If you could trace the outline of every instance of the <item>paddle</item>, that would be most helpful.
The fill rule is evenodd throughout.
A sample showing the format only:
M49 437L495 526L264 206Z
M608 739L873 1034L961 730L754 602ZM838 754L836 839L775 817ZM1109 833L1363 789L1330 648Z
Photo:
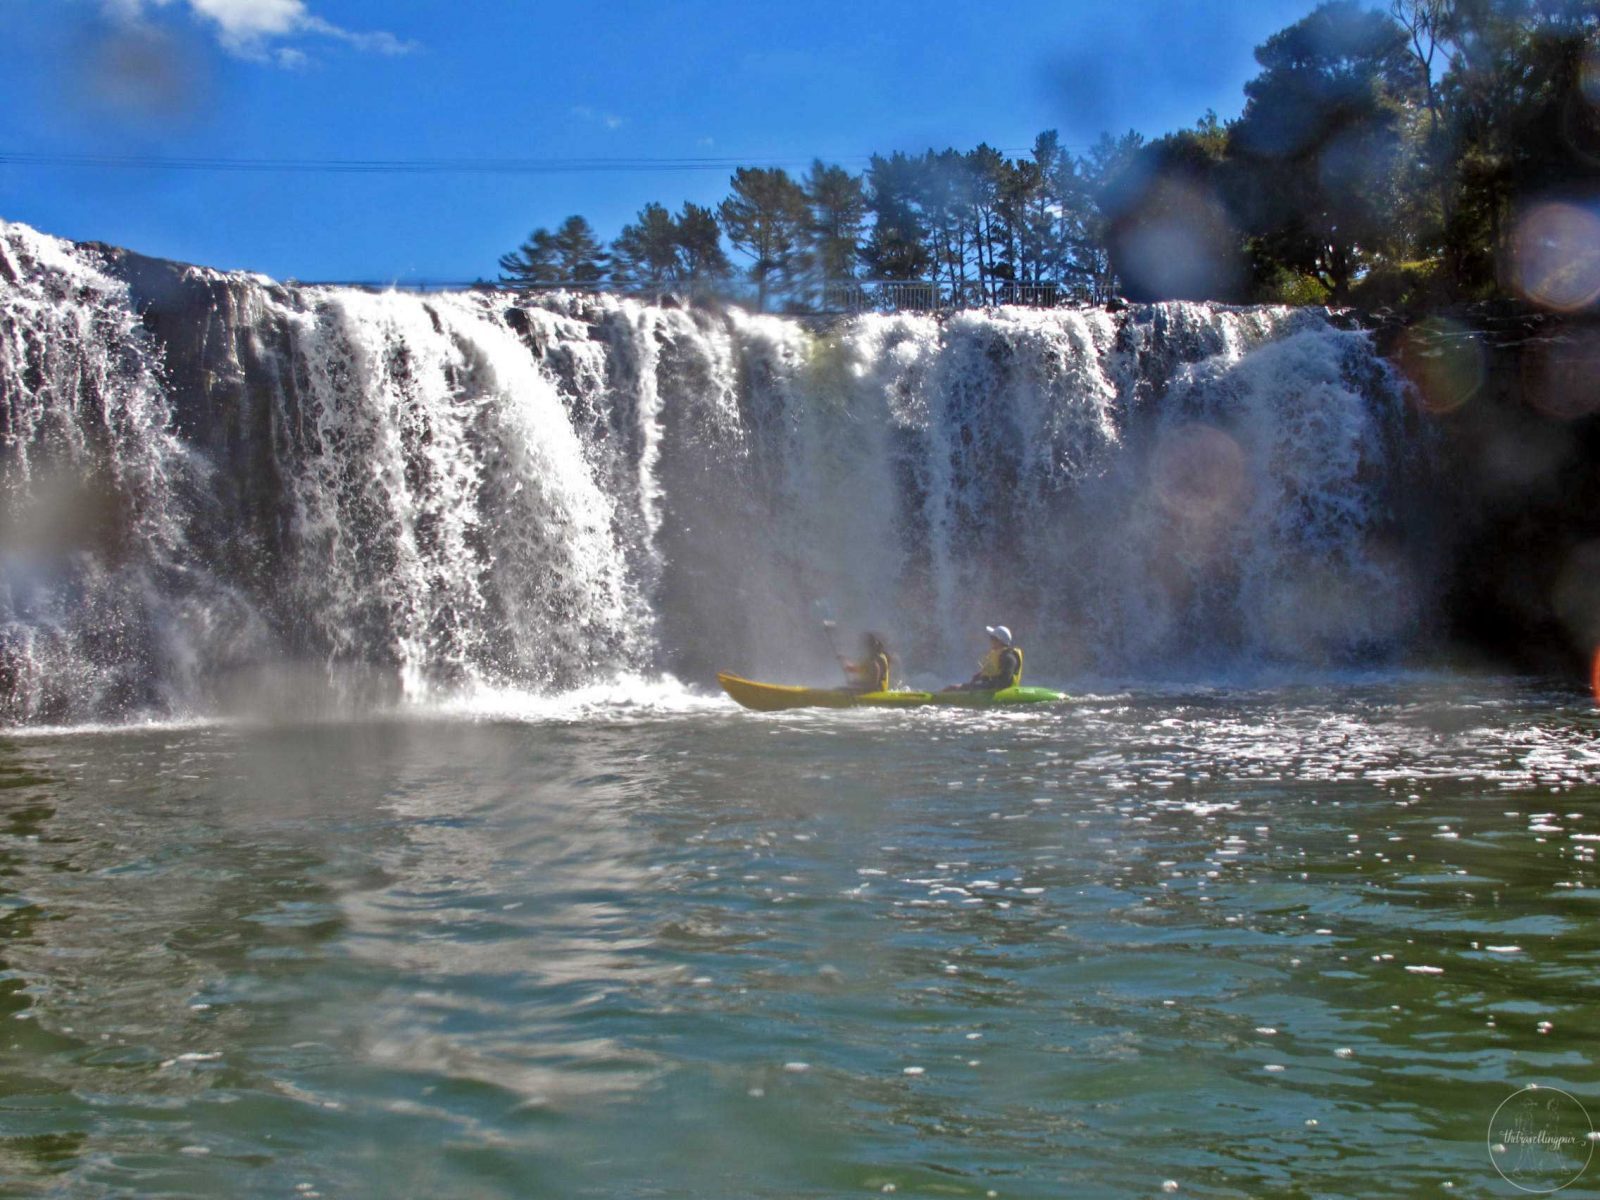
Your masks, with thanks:
M837 623L832 617L830 608L825 601L818 599L813 602L813 608L819 619L821 626L836 657L842 657L836 635Z

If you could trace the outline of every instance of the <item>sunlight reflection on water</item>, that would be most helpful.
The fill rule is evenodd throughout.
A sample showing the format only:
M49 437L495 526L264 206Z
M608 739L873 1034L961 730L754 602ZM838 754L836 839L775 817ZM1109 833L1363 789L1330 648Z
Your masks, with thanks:
M0 742L0 1044L10 1081L0 1155L25 1186L281 1195L304 1183L327 1195L820 1195L882 1190L980 1196L1129 1195L1179 1180L1183 1194L1360 1193L1374 1169L1397 1189L1492 1183L1483 1122L1528 1080L1593 1094L1589 950L1600 827L1598 723L1587 697L1421 677L1293 689L1108 692L1053 711L745 713L724 705L525 722L498 716L267 728L166 729Z

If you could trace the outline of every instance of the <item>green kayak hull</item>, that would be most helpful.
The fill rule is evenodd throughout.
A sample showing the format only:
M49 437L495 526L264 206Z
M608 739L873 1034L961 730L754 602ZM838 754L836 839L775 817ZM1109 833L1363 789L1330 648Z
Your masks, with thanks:
M917 691L855 692L844 689L827 689L757 682L727 673L718 673L718 681L725 691L742 706L757 711L780 711L799 708L902 707L946 706L980 708L1003 707L1058 702L1067 698L1063 693L1040 687L1019 687L990 691L954 690L931 693Z
M943 691L929 694L929 702L935 705L984 708L1058 702L1067 698L1064 693L1040 687L1019 686L995 691L965 690Z

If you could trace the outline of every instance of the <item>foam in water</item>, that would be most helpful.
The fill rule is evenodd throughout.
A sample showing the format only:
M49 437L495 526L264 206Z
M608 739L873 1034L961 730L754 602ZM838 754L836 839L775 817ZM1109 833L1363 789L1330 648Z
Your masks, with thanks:
M1002 309L945 316L869 316L831 325L588 296L412 295L291 286L158 264L161 286L132 293L116 262L12 224L0 236L0 401L7 522L0 614L0 717L16 723L213 711L270 692L292 709L320 691L359 705L470 703L470 696L549 694L667 672L703 686L718 668L764 678L826 681L860 629L886 632L902 679L930 684L969 674L987 623L1009 623L1027 645L1030 679L1382 663L1412 643L1428 601L1426 561L1397 484L1409 453L1398 389L1363 334L1337 330L1318 312L1173 303L1123 311ZM68 536L42 535L64 511Z

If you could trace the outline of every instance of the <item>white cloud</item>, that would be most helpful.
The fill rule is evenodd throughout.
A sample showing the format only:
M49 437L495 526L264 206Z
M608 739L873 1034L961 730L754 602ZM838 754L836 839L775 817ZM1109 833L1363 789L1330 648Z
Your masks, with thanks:
M309 19L304 0L188 0L189 7L218 26L225 44L240 44L290 34L300 28Z
M340 41L360 51L385 54L404 54L415 47L387 32L359 32L345 29L311 13L306 0L102 0L107 13L124 20L140 20L151 9L183 5L204 22L214 27L221 46L239 56L292 68L304 67L310 60L304 50L278 43L308 37L321 37Z
M609 130L619 129L624 123L624 119L616 114L600 111L586 105L577 105L570 110L573 116L577 117L587 122L598 124Z

